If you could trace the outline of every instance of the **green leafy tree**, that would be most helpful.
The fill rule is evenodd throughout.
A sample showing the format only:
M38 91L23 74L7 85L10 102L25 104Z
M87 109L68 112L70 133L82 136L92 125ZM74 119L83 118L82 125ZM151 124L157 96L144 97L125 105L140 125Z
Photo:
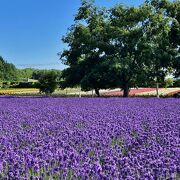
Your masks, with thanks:
M146 82L151 82L153 78L150 74L155 72L152 66L153 62L149 54L151 47L155 44L153 39L148 40L151 36L149 32L149 28L150 20L154 16L150 4L145 3L138 7L128 7L121 5L117 5L113 7L110 11L110 22L108 28L107 34L109 39L109 49L111 49L111 53L108 55L112 62L112 63L116 68L117 75L119 79L119 85L124 91L124 97L127 97L129 93L129 89L140 84L144 86L149 84Z
M13 81L17 81L18 79L18 75L16 67L12 64L11 63L7 63L0 55L0 81L10 81L8 82Z
M52 72L57 75L58 79L60 79L61 75L61 70L51 69L50 70L46 69L33 69L33 71L31 77L32 79L39 80L43 75L44 77L44 74L51 72Z
M63 71L62 76L64 80L61 85L62 88L68 87L72 87L80 85L83 90L89 90L94 89L98 97L99 95L99 90L103 88L107 88L110 83L106 73L100 70L102 68L108 70L109 68L108 62L106 62L107 58L105 57L104 50L106 42L105 41L104 36L106 25L106 9L99 9L94 5L92 1L83 1L81 6L75 18L76 23L72 26L68 34L63 38L63 42L69 44L69 49L65 50L61 55L61 58L66 65L70 67Z
M81 81L81 88L86 91L94 89L97 96L99 97L100 95L99 91L100 89L104 89L116 87L116 81L118 81L115 75L116 73L112 67L111 68L111 64L106 64L109 63L109 62L105 60L105 61L101 63L96 65L89 73L85 75Z
M25 79L32 79L39 80L39 79L43 74L52 71L54 71L60 78L61 74L61 70L51 69L38 69L30 68L26 68L24 69L17 69L18 71L18 76L20 81L24 80Z
M175 70L174 73L175 77L179 77L180 75L180 1L177 0L170 4L167 8L167 15L172 19L171 28L169 35L171 37L169 37L171 45L178 53L174 59L173 69Z
M180 87L180 79L175 79L173 85L173 87Z
M86 90L95 89L98 96L100 88L119 87L124 90L124 97L128 96L130 88L139 85L148 85L148 82L156 81L158 95L158 83L164 80L167 73L174 72L178 75L179 53L179 35L179 21L178 23L179 11L178 12L179 2L170 2L166 0L150 0L138 7L128 7L121 5L116 5L112 8L108 10L101 8L97 8L92 1L82 1L82 5L79 9L75 19L75 24L70 28L68 34L63 38L63 42L68 44L68 48L61 53L62 62L69 66L62 74L63 80L62 87L72 87L77 85L81 85L82 89Z
M45 93L47 95L52 94L58 86L57 75L55 72L51 71L52 72L48 72L42 75L39 80L39 84L38 86L40 90L40 92Z
M170 16L170 10L174 5L174 3L172 3L166 0L154 0L150 1L146 1L146 7L147 5L150 9L150 13L151 13L148 20L146 28L146 36L147 50L144 58L147 58L149 63L146 63L149 68L149 76L155 79L156 85L157 97L159 97L158 89L159 87L159 82L162 82L167 74L171 73L173 68L176 70L175 65L179 56L179 52L177 45L177 41L175 40L177 36L177 32L175 32L176 27L174 27L176 20ZM177 70L178 72L178 67Z
M26 68L24 69L18 69L18 73L19 81L21 81L25 79L31 79L32 77L32 75L35 69L31 68Z
M172 78L169 78L165 79L165 88L170 87L172 87L174 83L174 80Z

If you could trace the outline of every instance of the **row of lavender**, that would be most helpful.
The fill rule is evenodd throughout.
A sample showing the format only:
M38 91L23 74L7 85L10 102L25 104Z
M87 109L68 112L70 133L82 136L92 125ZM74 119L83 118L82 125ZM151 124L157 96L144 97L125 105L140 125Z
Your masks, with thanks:
M128 99L116 98L103 99L74 98L0 98L0 179L94 179L163 179L167 178L178 179L180 174L179 134L180 126L180 100L176 99L160 99L150 98L150 99L136 98Z

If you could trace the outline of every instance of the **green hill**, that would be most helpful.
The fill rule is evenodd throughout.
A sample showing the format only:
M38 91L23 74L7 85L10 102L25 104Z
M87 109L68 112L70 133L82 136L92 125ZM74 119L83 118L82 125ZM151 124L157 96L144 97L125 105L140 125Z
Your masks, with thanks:
M11 63L6 62L0 55L0 81L17 81L18 79L18 72L15 66Z

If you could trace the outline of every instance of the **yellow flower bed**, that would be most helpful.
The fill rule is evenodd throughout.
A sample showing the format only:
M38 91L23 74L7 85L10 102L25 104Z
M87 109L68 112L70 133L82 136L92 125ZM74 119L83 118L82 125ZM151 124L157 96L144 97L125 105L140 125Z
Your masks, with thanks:
M27 93L35 93L39 92L39 89L33 88L17 88L15 89L0 89L0 95L16 94Z

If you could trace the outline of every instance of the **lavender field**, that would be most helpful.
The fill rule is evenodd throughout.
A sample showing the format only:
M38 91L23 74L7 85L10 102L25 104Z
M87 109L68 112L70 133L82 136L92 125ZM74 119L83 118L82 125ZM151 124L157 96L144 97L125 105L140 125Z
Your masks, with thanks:
M2 98L0 100L0 179L40 179L44 180L53 179L90 179L94 180L99 179L126 179L130 180L137 179L165 179L167 178L176 179L180 178L180 146L179 142L180 122L180 100L176 99L134 98L129 98L125 99L121 98L59 98Z

